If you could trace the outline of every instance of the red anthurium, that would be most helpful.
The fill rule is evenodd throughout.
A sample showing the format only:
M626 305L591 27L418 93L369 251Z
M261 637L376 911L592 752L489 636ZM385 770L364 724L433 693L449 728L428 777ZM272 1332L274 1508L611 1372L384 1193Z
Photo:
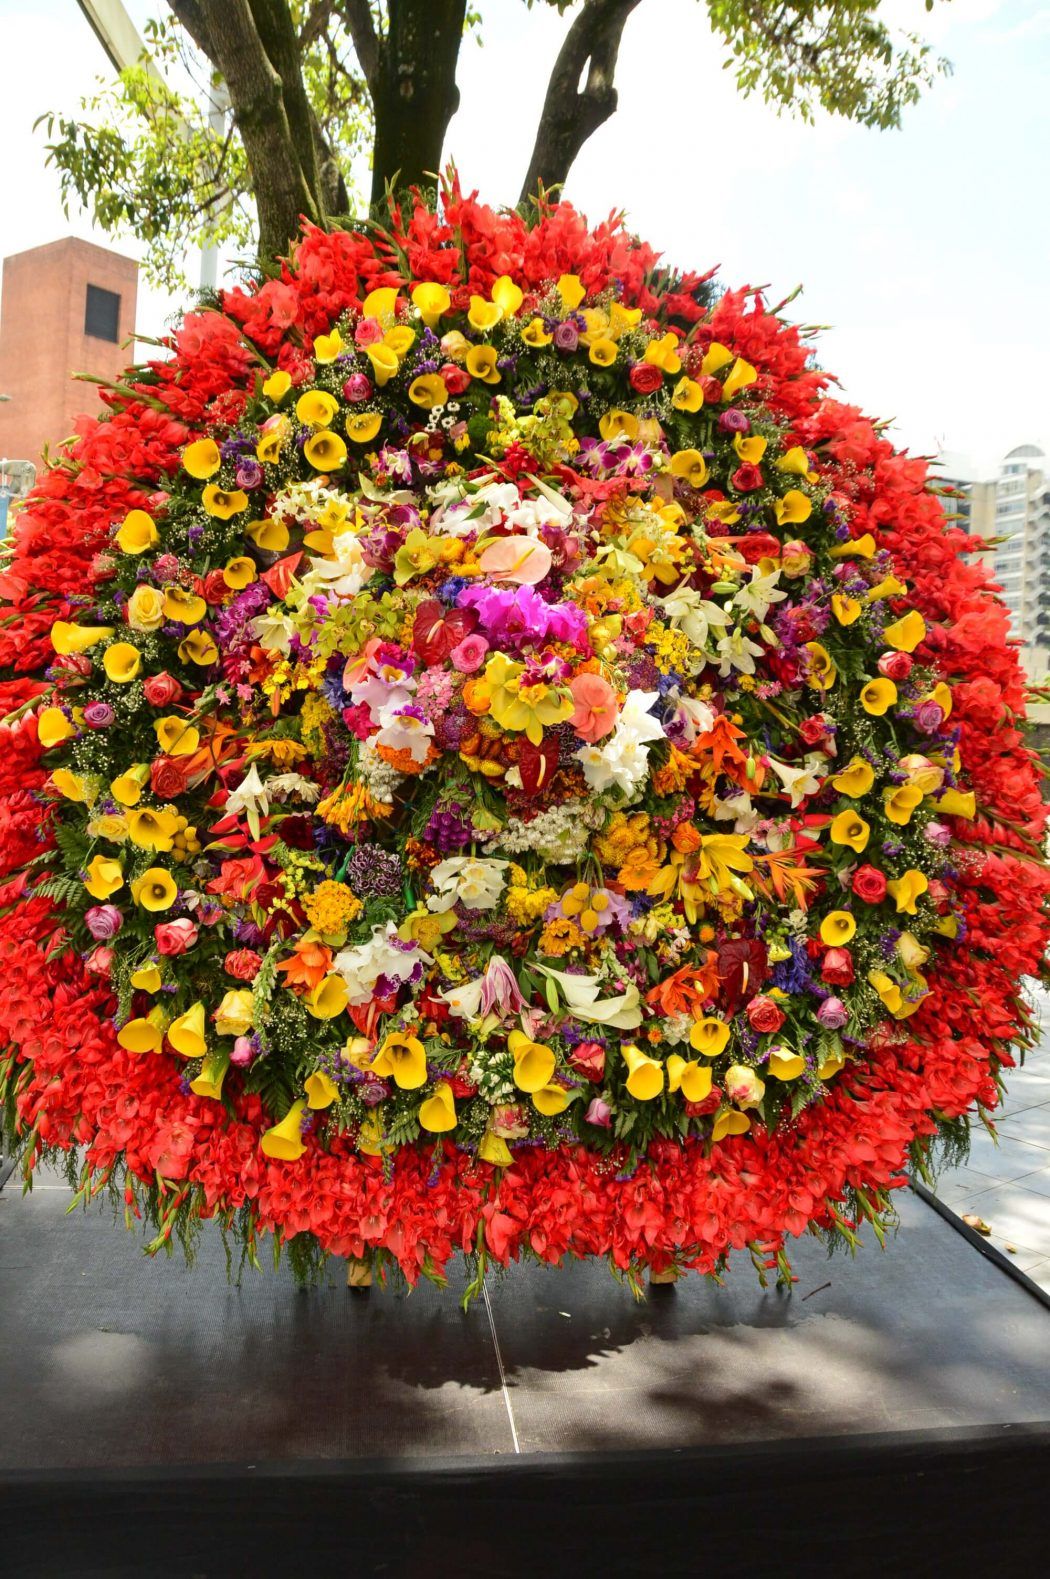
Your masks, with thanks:
M463 639L474 630L478 622L477 612L471 609L449 609L437 599L426 599L416 609L412 641L413 649L428 667L442 662Z
M519 744L517 761L523 789L531 796L548 789L559 762L559 746L557 740L548 735L538 748L526 739Z

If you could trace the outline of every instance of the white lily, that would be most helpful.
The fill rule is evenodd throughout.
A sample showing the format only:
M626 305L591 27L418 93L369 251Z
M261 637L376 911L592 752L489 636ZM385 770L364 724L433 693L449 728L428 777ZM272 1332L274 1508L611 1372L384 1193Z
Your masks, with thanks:
M756 672L754 659L762 654L763 650L761 646L750 641L741 629L736 628L721 638L717 645L717 654L720 660L719 673L722 678L726 678L734 670L751 676Z
M634 984L629 984L625 992L614 997L598 998L600 978L594 975L572 975L538 964L534 967L559 987L566 1006L576 1018L622 1030L634 1030L642 1023L642 1013L640 995Z
M250 628L258 643L265 651L285 654L289 653L291 640L296 633L295 625L287 615L268 612L250 620Z
M802 764L794 765L784 763L769 757L769 763L790 798L791 808L797 808L805 798L818 793L824 781L823 769L827 766L823 754L811 754L806 756Z
M761 622L765 620L770 606L783 600L787 595L786 591L776 588L781 574L779 567L763 575L756 566L749 582L742 585L733 598L734 606L753 615Z
M229 814L244 812L246 816L253 839L259 840L260 834L260 814L269 816L269 788L260 780L257 764L253 762L251 768L239 785L228 795L225 805L225 812Z
M724 634L729 622L729 615L720 605L705 599L696 589L681 587L665 597L656 599L673 625L680 627L692 644L702 650L707 650L712 631Z
M293 772L272 777L266 783L266 789L273 798L281 801L294 798L309 804L315 803L321 797L321 786L299 774Z

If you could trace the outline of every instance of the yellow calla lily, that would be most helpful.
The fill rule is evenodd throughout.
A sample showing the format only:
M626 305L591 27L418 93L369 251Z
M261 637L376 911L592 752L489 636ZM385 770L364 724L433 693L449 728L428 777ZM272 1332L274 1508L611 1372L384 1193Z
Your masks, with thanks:
M616 342L606 337L595 340L588 349L588 358L591 363L600 367L608 367L614 364L618 355L618 348Z
M433 409L444 405L448 399L448 391L444 381L439 374L425 374L416 378L408 388L409 399L416 405L425 410Z
M309 464L317 471L327 473L338 470L345 465L348 452L344 442L334 431L323 429L314 433L306 442L303 453Z
M775 462L776 469L788 474L808 477L810 466L805 449L800 446L794 446Z
M296 403L295 410L296 416L303 425L321 429L329 427L339 411L339 403L329 392L318 389L310 389L301 394Z
M553 334L546 330L543 319L537 316L521 329L521 337L525 344L533 348L540 348L551 343L553 339Z
M265 552L281 552L286 549L290 540L288 527L281 521L269 519L261 519L248 524L245 529L245 534L254 545Z
M79 803L92 804L97 795L97 780L92 776L76 774L66 768L56 768L51 775L51 785L57 793L67 800Z
M128 810L126 820L129 840L140 848L158 851L168 851L173 847L174 837L179 825L179 818L172 809L134 808Z
M223 579L226 585L234 590L241 590L254 582L257 578L257 569L254 561L246 555L242 555L229 559L223 569Z
M403 360L414 343L416 336L415 330L406 325L400 325L389 329L384 335L383 344L393 351L399 362Z
M224 1053L215 1053L205 1060L199 1073L190 1083L190 1090L197 1096L213 1100L221 1100L223 1083L229 1066L229 1056Z
M210 633L194 629L179 643L178 650L180 660L202 666L207 666L216 662L219 656L218 648Z
M468 314L468 321L474 330L484 333L499 323L503 316L503 310L497 303L487 300L479 295L473 294L470 298Z
M437 1084L432 1095L421 1104L418 1113L419 1126L429 1133L445 1133L455 1128L457 1118L452 1088L448 1082L442 1081Z
M859 600L844 594L834 593L831 599L832 610L838 624L845 627L851 625L861 616L864 606Z
M166 755L176 757L192 755L197 751L200 741L200 734L198 729L177 715L168 715L153 722L160 750Z
M601 438L607 442L622 438L632 443L637 439L639 431L639 420L631 413L620 408L613 408L603 414L599 421L599 430Z
M829 836L832 843L850 848L860 854L867 846L870 836L870 825L855 811L851 809L842 812L833 818L829 828Z
M178 888L171 876L165 869L158 867L151 867L132 882L131 889L134 902L152 913L158 913L169 909L178 897Z
M790 1081L798 1078L804 1071L806 1066L804 1055L782 1047L771 1049L767 1064L769 1073L775 1077L784 1081Z
M976 800L974 791L961 791L950 788L943 791L936 803L938 813L972 820L976 815Z
M831 777L830 783L840 793L856 799L865 796L873 787L875 776L873 767L863 757L854 756L846 766Z
M175 1019L168 1028L167 1037L169 1044L182 1056L188 1058L204 1057L208 1051L205 1030L205 1005L198 999L186 1012Z
M498 354L495 348L489 345L472 346L466 356L465 365L472 378L491 384L496 384L502 381L497 365Z
M549 1117L557 1116L568 1107L572 1093L556 1083L552 1083L533 1093L532 1098L534 1105L539 1112Z
M826 648L820 642L811 641L804 643L804 649L810 657L807 684L813 688L820 690L828 690L836 683L838 675L837 667Z
M201 504L206 514L223 521L229 520L235 515L241 513L248 508L249 502L247 493L240 489L226 490L210 483L205 485L202 494Z
M382 414L370 412L347 415L346 428L347 436L355 443L367 443L372 441L378 434L382 425Z
M38 717L37 723L38 739L43 749L48 750L74 736L78 731L58 706L51 706L42 710Z
M897 687L893 681L883 676L865 683L859 694L859 700L864 710L873 716L882 716L896 703L898 696Z
M93 898L103 901L119 890L124 885L124 875L122 866L117 860L97 854L89 863L86 869L87 875L84 881L84 887Z
M218 446L212 438L206 438L192 443L182 451L182 461L185 471L194 479L204 481L214 475L221 468L221 454Z
M672 405L675 409L693 414L699 411L703 405L704 399L702 386L694 380L688 377L682 377L672 392Z
M502 275L493 284L490 293L493 302L500 307L504 315L511 316L517 313L523 303L524 297L522 290L508 275Z
M730 1038L730 1026L719 1018L709 1016L694 1022L690 1030L689 1041L692 1048L708 1058L715 1058L723 1052Z
M783 496L775 501L774 512L779 526L801 524L808 520L812 513L812 503L808 496L798 489L789 489Z
M670 461L670 469L672 476L682 478L692 488L701 489L708 479L708 466L703 456L697 449L686 449L673 454Z
M50 636L55 652L63 656L85 652L100 642L106 640L115 633L113 626L81 626L67 621L57 621L51 627Z
M116 535L116 541L123 553L135 555L140 554L155 546L159 541L159 533L151 515L140 509L134 509L128 513Z
M702 359L701 370L703 376L708 377L712 376L734 360L733 352L719 342L713 341Z
M117 1034L117 1041L122 1048L137 1054L157 1052L161 1049L167 1021L167 1017L162 1008L154 1007L147 1016L128 1020Z
M170 621L187 625L198 624L207 614L207 604L203 597L182 588L172 587L164 592L162 607L163 617Z
M382 388L397 372L400 364L396 352L389 346L383 343L367 346L365 353L371 365L376 385Z
M702 1065L695 1060L686 1061L680 1054L672 1054L667 1058L666 1067L669 1092L674 1093L680 1090L687 1102L701 1102L709 1095L712 1085L712 1072L710 1066Z
M737 434L732 442L734 450L741 461L748 464L758 464L762 460L769 442L763 436L752 434Z
M882 640L890 647L896 650L912 653L925 638L927 631L925 620L918 611L912 610L884 629Z
M908 868L899 879L890 880L887 884L887 892L895 899L897 912L912 915L917 914L916 901L928 891L929 883L925 874L915 868Z
M262 392L265 397L276 403L280 402L288 392L291 386L291 375L282 369L277 369L262 383Z
M512 1030L508 1037L507 1046L514 1060L514 1082L519 1090L533 1094L548 1086L554 1073L556 1061L553 1051L546 1045L532 1041L521 1030Z
M306 1147L302 1139L301 1128L303 1115L306 1109L306 1099L301 1099L293 1103L285 1117L277 1124L268 1129L261 1137L260 1148L264 1155L274 1160L287 1161L296 1161L304 1154Z
M629 1071L626 1086L629 1093L638 1101L652 1101L663 1092L665 1075L663 1064L650 1057L634 1044L621 1046L621 1053Z
M478 1155L481 1160L497 1166L507 1166L512 1162L513 1158L506 1141L501 1137L494 1134L487 1129L479 1145Z
M347 1007L348 993L346 985L342 978L337 975L329 974L312 989L303 1000L304 1006L314 1018L325 1020L336 1018Z
M441 316L448 312L451 305L451 295L443 285L433 282L423 282L414 287L411 294L412 301L425 325L433 330Z
M730 400L741 391L754 383L758 377L757 369L744 359L738 357L723 383L722 394L722 399L726 401Z
M416 1089L424 1085L427 1079L426 1056L423 1043L414 1036L391 1032L386 1038L372 1060L371 1071L380 1077L392 1077L400 1089Z
M821 922L819 932L821 941L830 947L842 947L848 944L856 934L856 922L852 913L842 910L835 910L828 913Z
M159 991L163 983L160 970L156 964L150 963L139 967L131 973L129 980L133 988L153 994Z
M390 317L396 313L398 290L393 287L379 287L368 293L362 304L362 317L380 320Z
M322 1070L316 1070L303 1082L309 1108L313 1110L323 1110L333 1105L338 1097L338 1088L327 1073Z
M833 546L828 549L829 557L835 559L850 557L869 559L873 557L877 550L877 544L872 534L866 533L856 538Z
M712 1141L717 1143L728 1136L746 1133L750 1127L750 1118L745 1114L733 1109L724 1109L718 1113L715 1119L712 1131Z
M313 355L315 362L321 365L331 365L344 351L346 347L338 328L334 328L330 333L316 336L313 342Z
M578 276L571 274L562 274L557 283L557 289L566 310L570 312L574 311L586 297L586 290Z
M899 826L907 826L913 813L923 799L923 791L916 785L906 783L901 785L886 788L883 793L884 797L884 813L888 820Z

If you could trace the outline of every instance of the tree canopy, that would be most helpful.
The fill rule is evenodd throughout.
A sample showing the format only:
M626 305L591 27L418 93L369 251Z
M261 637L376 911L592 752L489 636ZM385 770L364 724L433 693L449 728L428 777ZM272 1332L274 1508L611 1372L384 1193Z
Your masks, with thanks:
M143 61L106 80L72 117L47 110L41 117L66 206L77 200L111 236L133 234L146 243L145 269L151 280L172 287L180 283L180 260L188 248L209 242L256 248L263 264L284 252L302 217L337 224L381 202L390 186L433 185L459 98L457 71L463 41L493 21L494 0L171 0L166 10L147 26ZM949 64L915 33L892 29L878 0L696 0L706 6L713 43L740 91L811 122L820 110L875 128L891 128ZM564 39L554 61L519 201L527 202L541 190L558 195L583 144L617 111L616 65L625 25L646 0L523 0L530 9L548 5L567 17ZM356 190L352 174L371 155L371 192ZM208 103L230 105L231 116L207 115Z

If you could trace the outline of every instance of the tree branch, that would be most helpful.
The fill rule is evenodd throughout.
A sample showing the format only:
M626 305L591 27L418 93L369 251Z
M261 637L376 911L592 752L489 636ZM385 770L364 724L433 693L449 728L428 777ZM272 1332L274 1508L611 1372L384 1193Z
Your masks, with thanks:
M379 62L379 42L374 23L370 0L342 0L341 12L350 34L360 67L371 93L375 96Z
M541 185L546 189L563 183L584 142L616 111L618 96L613 82L624 25L641 0L585 0L584 8L573 21L552 70L529 167L521 192L521 202L535 196ZM587 73L582 91L579 86L585 68Z

